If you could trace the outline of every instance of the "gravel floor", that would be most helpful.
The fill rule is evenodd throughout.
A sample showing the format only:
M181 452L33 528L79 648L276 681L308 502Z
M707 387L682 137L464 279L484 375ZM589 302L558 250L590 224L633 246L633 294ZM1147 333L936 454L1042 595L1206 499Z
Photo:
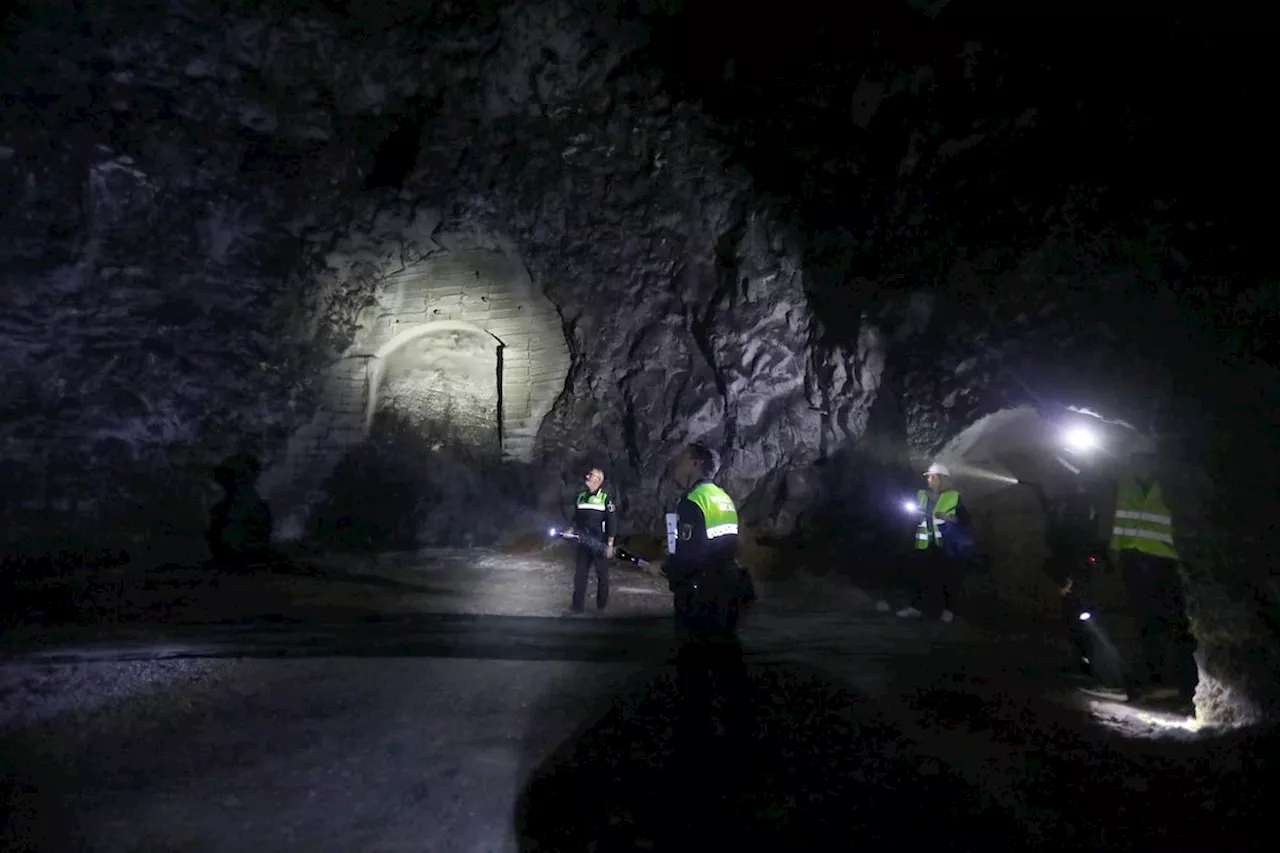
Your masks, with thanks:
M112 851L242 851L251 847L281 851L370 850L514 850L513 806L519 784L539 757L571 733L580 710L607 695L628 674L616 668L580 664L391 659L314 659L299 661L221 661L198 675L158 668L149 685L110 705L74 708L55 721L4 736L3 747L10 771L8 849ZM62 683L89 687L83 674Z
M88 663L59 665L11 663L0 668L0 734L67 717L92 720L96 714L108 711L127 701L136 700L164 691L177 692L200 689L203 684L225 672L230 665L227 661L192 659Z
M52 851L555 851L684 848L701 834L739 849L873 849L912 843L947 849L1178 850L1208 836L1232 850L1269 849L1261 829L1275 778L1262 759L1275 745L1265 733L1198 730L1189 720L1071 698L1030 645L1001 643L963 625L909 623L874 613L874 601L844 585L807 581L762 588L762 600L742 631L751 656L750 735L738 748L679 765L670 749L675 696L669 667L660 661L508 660L399 656L189 659L47 665L12 658L0 668L0 767L4 772L2 849ZM380 571L428 580L452 591L435 603L440 613L479 613L559 630L567 575L563 564L481 554L469 585L462 554L415 565L412 558L388 559ZM663 614L668 604L662 595L640 590L605 620ZM637 590L657 585L637 575Z

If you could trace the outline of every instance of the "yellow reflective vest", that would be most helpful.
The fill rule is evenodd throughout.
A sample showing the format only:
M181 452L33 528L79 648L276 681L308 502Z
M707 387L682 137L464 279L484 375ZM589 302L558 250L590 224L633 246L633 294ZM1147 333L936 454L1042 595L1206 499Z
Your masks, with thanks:
M1118 551L1133 550L1168 559L1179 559L1173 543L1173 529L1171 513L1164 501L1159 484L1154 482L1146 491L1132 478L1126 478L1119 483L1110 549Z
M931 547L941 547L949 524L935 517L936 515L954 513L959 505L960 495L957 490L948 490L940 493L930 513L922 517L916 532L916 548L922 550ZM917 494L917 503L921 510L928 508L929 491L921 489Z

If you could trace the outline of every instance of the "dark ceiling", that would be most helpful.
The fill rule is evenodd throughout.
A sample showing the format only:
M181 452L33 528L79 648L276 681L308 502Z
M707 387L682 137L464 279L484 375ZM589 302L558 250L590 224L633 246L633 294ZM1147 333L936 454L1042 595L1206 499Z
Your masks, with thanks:
M723 137L763 189L789 203L809 241L811 274L820 280L824 265L832 276L904 277L914 286L935 284L953 260L994 248L1012 258L1068 227L1077 238L1104 233L1149 249L1170 288L1238 351L1279 364L1272 325L1277 293L1255 283L1273 271L1268 210L1280 182L1268 132L1270 68L1264 27L1221 6L1174 12L1180 4L1080 2L1010 3L951 1L933 18L900 1L847 6L804 1L750 14L740 4L695 0L666 15L653 15L650 60L662 66L677 94L696 99L721 120ZM886 98L865 129L852 121L853 94L863 76L883 82L928 67L933 81L917 95ZM944 161L932 155L942 142L980 135L984 138L961 155ZM924 136L921 161L908 175L898 169L914 132Z

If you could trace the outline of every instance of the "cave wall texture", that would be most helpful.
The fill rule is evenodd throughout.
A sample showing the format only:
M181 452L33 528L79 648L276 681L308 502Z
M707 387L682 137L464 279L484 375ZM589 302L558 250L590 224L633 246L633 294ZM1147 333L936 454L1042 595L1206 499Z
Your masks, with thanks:
M1048 4L1032 13L1007 4L881 2L837 23L803 3L771 16L741 15L719 2L134 2L31 2L7 6L0 80L0 348L5 530L8 550L118 545L138 554L197 539L213 494L208 472L223 455L246 448L263 455L267 490L289 536L361 466L383 386L402 415L434 411L397 380L496 336L503 344L502 382L504 466L482 469L509 486L505 516L524 524L546 519L589 463L606 467L632 532L654 528L671 493L662 469L681 442L704 437L724 450L725 480L757 532L785 536L838 517L850 565L897 536L885 499L968 423L1011 405L1086 406L1158 435L1189 580L1207 690L1235 684L1242 714L1276 700L1274 498L1258 489L1276 467L1276 286L1248 189L1275 181L1255 110L1244 108L1262 78L1203 20L1168 18L1139 3L1099 27L1088 4ZM422 442L396 446L428 477L457 479L481 459Z

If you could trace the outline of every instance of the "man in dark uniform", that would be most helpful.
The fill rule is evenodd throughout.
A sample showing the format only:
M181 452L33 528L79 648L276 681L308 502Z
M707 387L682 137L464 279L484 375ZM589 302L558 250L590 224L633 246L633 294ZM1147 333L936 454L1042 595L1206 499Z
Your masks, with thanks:
M719 836L739 823L738 761L744 755L750 722L748 680L737 630L740 607L756 598L749 574L738 565L738 518L733 499L712 481L719 468L718 454L702 444L689 445L669 468L671 477L684 494L678 503L674 549L660 569L673 593L674 619L678 644L676 667L678 702L674 733L673 794L675 826L687 828L716 826Z
M720 466L717 453L704 445L694 444L686 448L671 467L672 480L685 492L677 508L677 535L674 551L661 567L672 592L678 645L677 675L683 708L683 735L699 740L713 732L717 698L723 702L723 725L729 730L742 721L742 691L745 687L745 672L737 630L740 607L755 598L750 576L736 561L739 545L737 512L731 497L712 481Z
M1077 657L1075 672L1089 681L1079 689L1088 695L1115 701L1126 701L1128 697L1123 685L1122 667L1116 651L1098 632L1089 630L1081 615L1087 613L1095 620L1086 592L1098 567L1096 561L1104 551L1097 539L1097 508L1086 486L1077 478L1072 481L1064 492L1051 498L1039 484L1030 484L1040 499L1046 518L1045 542L1049 552L1042 569L1058 588L1061 596L1061 625L1074 647Z
M604 474L600 468L592 468L585 477L585 489L576 495L572 531L579 537L578 541L571 612L576 614L584 611L586 589L591 569L594 565L597 581L597 609L604 610L608 604L609 590L608 566L613 557L616 531L616 506L612 497L603 490Z

